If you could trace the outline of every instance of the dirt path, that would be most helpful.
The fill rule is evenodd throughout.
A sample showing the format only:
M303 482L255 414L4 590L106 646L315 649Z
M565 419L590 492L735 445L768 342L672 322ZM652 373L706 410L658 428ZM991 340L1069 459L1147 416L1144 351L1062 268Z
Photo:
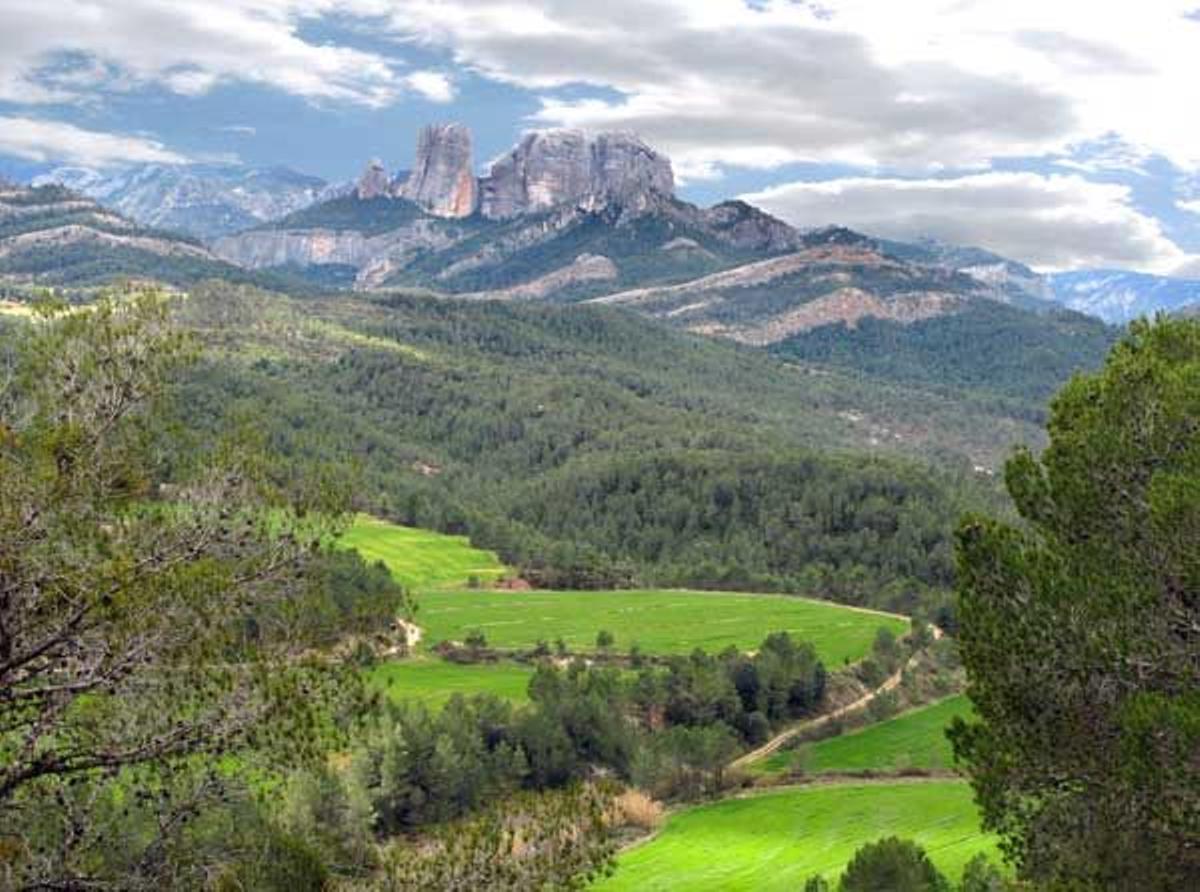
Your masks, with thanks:
M800 734L823 726L849 714L865 708L877 697L894 689L900 684L904 671L915 666L920 653L919 651L911 656L903 666L885 680L882 684L859 699L820 716L796 724L778 734L762 746L739 757L731 762L728 767L736 769L745 767L776 752L788 742ZM942 630L936 626L930 626L935 641L942 636Z

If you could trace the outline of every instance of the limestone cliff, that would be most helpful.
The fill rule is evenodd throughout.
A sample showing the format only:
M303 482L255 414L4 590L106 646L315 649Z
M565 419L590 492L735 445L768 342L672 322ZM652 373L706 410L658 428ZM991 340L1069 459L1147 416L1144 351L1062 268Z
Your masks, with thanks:
M554 130L527 134L513 150L494 164L489 175L481 183L481 212L489 219L508 219L525 214L544 211L566 203L579 203L591 209L613 202L633 211L642 210L657 197L671 196L674 184L670 161L630 133L604 133L591 137L577 130Z
M471 133L464 125L453 124L429 125L420 132L413 168L407 180L397 189L397 194L414 202L435 216L449 218L464 218L474 214L478 205L478 183L473 170Z

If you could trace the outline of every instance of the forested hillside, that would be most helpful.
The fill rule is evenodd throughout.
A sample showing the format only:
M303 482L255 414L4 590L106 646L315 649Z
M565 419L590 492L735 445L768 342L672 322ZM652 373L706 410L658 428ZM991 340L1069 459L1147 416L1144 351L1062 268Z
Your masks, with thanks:
M830 371L782 363L751 349L676 333L619 312L601 309L468 305L400 295L374 302L344 299L302 302L224 285L196 289L182 313L221 352L197 369L178 404L182 421L201 430L238 420L253 428L295 473L314 463L353 465L356 506L408 524L462 533L557 586L652 583L800 591L858 602L907 607L949 584L948 533L960 509L994 500L994 479L973 469L1003 453L1013 441L1037 442L1030 425L917 389L861 384Z
M793 336L772 347L777 354L859 371L871 376L946 391L971 392L985 399L1002 398L1012 412L1040 422L1050 396L1075 372L1095 369L1120 332L1089 316L1063 310L1037 315L998 302L979 300L964 306L960 312L906 323L873 318L862 319L853 327L838 324L823 326Z
M177 234L141 226L62 186L48 185L32 189L0 186L0 276L59 286L97 285L123 277L143 277L178 283L220 275L236 280L249 280L252 275L217 259L195 240Z

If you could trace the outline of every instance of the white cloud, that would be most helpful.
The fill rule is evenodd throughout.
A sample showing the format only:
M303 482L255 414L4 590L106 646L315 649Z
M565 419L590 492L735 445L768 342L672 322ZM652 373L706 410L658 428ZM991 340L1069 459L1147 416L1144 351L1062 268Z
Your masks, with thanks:
M240 125L227 125L216 128L222 132L245 136L255 136L257 133L257 128L252 125L238 124Z
M986 2L837 0L814 5L783 0L604 0L397 0L389 5L394 33L450 49L460 63L497 79L540 91L580 83L617 90L619 98L545 99L536 124L635 129L680 160L686 176L712 176L723 165L769 168L791 161L833 162L907 170L983 169L995 158L1058 154L1070 161L1075 146L1112 136L1136 150L1161 154L1183 168L1200 167L1200 118L1185 113L1200 101L1194 61L1200 23L1184 18L1195 0L1154 0L1147 4L1097 4L1080 0Z
M1200 117L1186 113L1200 102L1194 59L1200 21L1185 18L1197 0L1154 0L1140 4L1021 0L999 3L941 0L826 0L820 4L778 0L267 0L7 0L0 38L0 101L59 102L107 87L126 89L155 82L190 96L229 82L259 83L314 100L386 106L410 92L439 103L456 97L452 77L440 71L408 71L387 55L312 37L304 26L334 19L349 28L392 35L401 49L416 40L449 51L460 65L541 94L535 125L633 128L673 156L685 178L716 178L724 166L767 169L795 161L831 162L906 171L984 169L996 158L1056 154L1066 165L1101 163L1076 149L1110 137L1133 158L1159 153L1183 169L1200 169ZM583 83L617 91L609 98L563 98L554 88ZM61 72L64 52L76 67Z
M1175 203L1177 208L1183 211L1194 214L1200 215L1200 199L1194 199L1190 200L1177 200Z
M300 34L302 24L339 12L361 16L379 14L381 4L372 0L170 0L10 0L4 4L4 26L0 31L0 100L25 104L78 100L106 89L124 89L158 83L181 95L199 95L222 83L235 81L265 85L305 98L380 107L397 100L404 87L390 60L378 54L330 43L309 41ZM85 79L72 77L70 72L92 66L94 75Z
M435 71L421 70L408 75L404 79L407 86L413 91L429 101L437 103L447 103L453 101L456 96L456 89L451 79L444 73Z
M958 244L974 244L1046 270L1086 267L1125 267L1166 274L1195 261L1166 236L1158 221L1132 207L1127 186L1091 182L1079 176L992 172L946 179L844 178L831 181L782 185L742 197L796 225L809 228L835 222L883 237L907 240L927 236Z
M1180 265L1171 271L1171 275L1179 278L1200 280L1200 257L1196 257L1191 259Z
M108 133L83 129L67 123L24 117L0 116L0 154L8 154L38 162L51 161L97 167L132 162L183 163L188 159L153 140L142 137Z

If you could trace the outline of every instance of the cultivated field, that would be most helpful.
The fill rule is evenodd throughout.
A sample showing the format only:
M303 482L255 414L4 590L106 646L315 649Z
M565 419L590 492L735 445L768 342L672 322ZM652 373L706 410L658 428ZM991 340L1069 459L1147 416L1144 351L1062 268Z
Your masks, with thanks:
M493 552L473 547L465 537L448 535L394 524L361 514L339 541L340 546L355 549L369 562L383 560L396 580L408 589L418 591L431 588L464 587L473 576L488 585L504 575L506 569Z
M981 833L969 785L960 781L900 781L886 784L862 783L798 788L725 800L672 814L658 836L620 856L616 873L592 887L603 892L687 889L691 892L750 890L757 892L796 892L812 874L820 873L833 882L860 846L884 836L909 837L924 847L937 867L956 884L966 861L982 850L998 862L994 839Z
M615 635L614 651L625 652L636 643L646 654L686 654L697 648L713 653L732 645L744 650L754 648L771 632L788 631L797 639L812 642L830 669L866 655L880 625L901 634L909 628L906 619L856 610L824 602L787 596L669 590L579 592L439 591L421 595L418 622L425 630L425 641L462 640L472 631L483 632L490 646L527 649L542 640L552 644L561 637L572 651L594 651L597 633L605 629Z
M943 732L955 716L971 716L971 705L965 695L958 695L909 711L880 723L836 737L777 752L752 768L755 773L774 774L799 766L808 774L872 771L891 772L912 769L943 771L953 768L952 750Z
M421 657L379 664L366 674L370 684L384 691L393 702L414 701L435 707L443 704L458 692L468 696L479 693L489 693L516 703L528 702L527 687L533 671L531 667L509 662L490 664L461 665L441 660Z

